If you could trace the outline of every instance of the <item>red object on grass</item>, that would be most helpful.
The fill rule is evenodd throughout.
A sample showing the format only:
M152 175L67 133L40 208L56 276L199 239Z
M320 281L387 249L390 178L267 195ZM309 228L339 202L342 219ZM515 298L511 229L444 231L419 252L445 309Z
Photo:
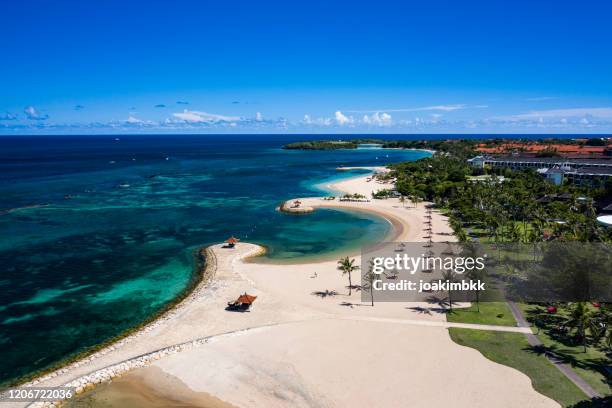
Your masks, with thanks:
M550 306L547 308L547 312L551 314L553 314L557 312L557 308L554 306Z
M600 306L601 306L599 302L592 302L592 305L596 308L600 308Z

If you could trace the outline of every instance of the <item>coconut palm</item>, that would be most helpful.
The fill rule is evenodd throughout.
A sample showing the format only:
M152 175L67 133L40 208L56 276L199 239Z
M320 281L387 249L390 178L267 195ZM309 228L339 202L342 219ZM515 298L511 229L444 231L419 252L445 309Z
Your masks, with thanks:
M374 285L375 281L379 279L379 275L375 274L373 270L373 262L374 261L370 260L368 272L363 275L362 280L362 286L361 286L363 290L370 293L371 301L371 306L374 307Z
M338 265L337 269L341 271L343 275L348 273L349 287L349 297L352 292L352 278L351 273L354 271L359 269L359 266L355 265L355 259L351 259L347 256L348 257L342 258L338 261Z
M406 198L404 195L401 195L399 198L399 200L403 207L405 206Z
M448 269L443 271L442 276L439 280L440 283L452 283L457 281L455 276L455 272L452 270ZM449 287L449 288L447 292L448 294L448 298L449 310L452 314L453 310L452 291L449 284Z
M579 337L582 343L585 353L587 346L587 331L594 335L599 333L599 326L595 314L589 310L585 302L577 302L570 311L568 318L564 325L574 330Z
M464 245L462 249L462 257L469 259L476 259L479 255L478 247L473 243L470 242ZM473 281L484 281L487 272L483 269L473 268L467 272L466 277ZM475 293L476 297L475 302L476 300L477 311L480 312L479 304L480 300L480 291L476 289Z

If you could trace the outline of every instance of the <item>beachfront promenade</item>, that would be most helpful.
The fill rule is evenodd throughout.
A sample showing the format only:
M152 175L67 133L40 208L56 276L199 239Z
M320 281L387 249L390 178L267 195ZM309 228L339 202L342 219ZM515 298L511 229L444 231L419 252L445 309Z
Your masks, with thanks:
M232 249L219 244L209 248L211 282L197 290L169 314L143 331L75 366L50 376L37 386L71 384L81 387L103 382L118 375L135 386L169 391L179 383L185 399L208 395L235 406L434 406L450 403L453 407L558 406L554 401L534 391L528 377L516 370L490 361L473 349L460 346L449 338L447 327L527 333L530 328L451 323L430 304L378 303L373 307L362 301L358 290L348 295L346 278L337 269L336 260L283 265L252 262L249 258L261 252L261 247L248 243L239 243ZM302 204L313 208L332 207L374 212L388 219L393 226L387 240L423 241L424 204L412 209L395 199L349 202L300 197ZM338 182L330 186L333 190L370 195L372 191L383 187L364 176ZM227 301L244 292L258 296L251 312L225 312ZM447 241L451 231L443 216L434 211L432 221L434 241ZM359 284L359 273L354 273L354 283Z

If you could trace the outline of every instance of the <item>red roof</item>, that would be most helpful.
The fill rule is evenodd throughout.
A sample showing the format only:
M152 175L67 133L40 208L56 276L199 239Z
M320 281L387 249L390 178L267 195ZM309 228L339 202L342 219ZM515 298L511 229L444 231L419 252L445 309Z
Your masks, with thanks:
M226 242L230 244L235 244L240 241L239 239L234 237L235 236L232 236L225 241Z
M519 151L529 153L537 153L549 150L553 150L562 155L572 154L593 155L602 155L608 146L588 146L576 144L551 144L529 143L510 142L494 146L488 147L484 144L479 144L476 148L476 150L484 153L502 153L514 151Z
M246 304L252 304L255 300L257 297L258 296L249 295L245 292L244 294L239 296L235 303Z

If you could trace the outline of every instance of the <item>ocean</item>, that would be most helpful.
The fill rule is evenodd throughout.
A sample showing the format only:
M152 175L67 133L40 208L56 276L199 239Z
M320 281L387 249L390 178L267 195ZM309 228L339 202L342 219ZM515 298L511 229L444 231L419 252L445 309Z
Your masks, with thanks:
M280 202L293 197L323 194L320 187L332 179L354 176L361 171L336 172L337 166L373 166L426 157L427 152L372 149L321 151L281 150L282 144L307 138L303 136L255 135L244 136L148 135L114 136L66 136L0 137L0 266L0 385L50 367L113 338L157 314L193 285L197 269L196 251L203 246L220 242L232 235L268 247L265 262L293 262L304 257L333 257L354 250L363 244L382 239L389 231L388 222L374 215L336 210L319 210L311 214L299 216L280 213L276 209Z

